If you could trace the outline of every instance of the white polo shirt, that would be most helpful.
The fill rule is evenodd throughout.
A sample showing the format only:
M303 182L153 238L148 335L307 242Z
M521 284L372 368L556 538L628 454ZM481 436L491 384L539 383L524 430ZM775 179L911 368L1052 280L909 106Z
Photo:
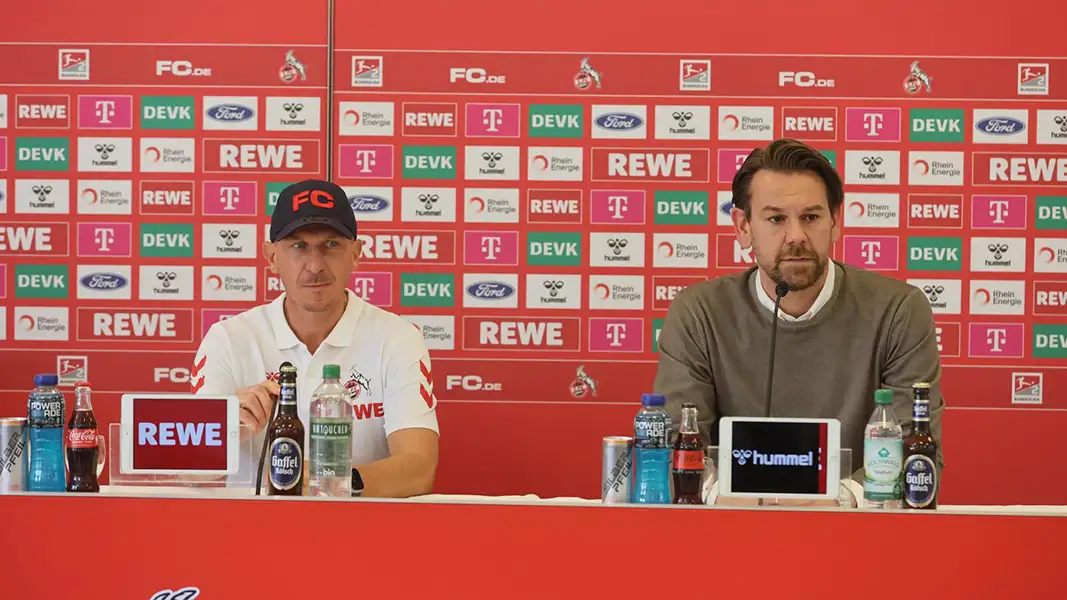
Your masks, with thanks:
M432 384L430 359L421 331L397 315L369 304L349 290L346 311L313 356L292 331L283 313L284 294L272 302L249 310L213 325L204 338L196 355L191 383L193 394L233 394L237 389L261 383L267 378L277 381L280 363L287 361L297 368L297 411L305 430L305 452L308 444L309 412L313 392L321 384L323 365L338 364L341 370L341 382L346 388L354 413L352 432L353 465L364 464L389 457L386 436L401 429L422 428L439 432ZM262 432L253 443L254 461L258 460L263 437ZM242 454L242 473L247 462Z

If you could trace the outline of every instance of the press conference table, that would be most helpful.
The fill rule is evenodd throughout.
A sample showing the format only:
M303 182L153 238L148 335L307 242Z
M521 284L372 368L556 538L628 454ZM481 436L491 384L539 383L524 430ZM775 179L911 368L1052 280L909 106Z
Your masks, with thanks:
M608 505L590 499L432 495L402 500L253 497L243 488L105 488L98 495L0 495L0 512L6 520L0 563L0 598L86 598L174 600L237 598L599 598L632 597L763 598L899 598L907 596L946 598L1067 599L1067 586L1062 579L1061 540L1067 539L1067 506L944 506L935 511L882 511L773 507L756 508ZM156 593L198 587L200 596Z

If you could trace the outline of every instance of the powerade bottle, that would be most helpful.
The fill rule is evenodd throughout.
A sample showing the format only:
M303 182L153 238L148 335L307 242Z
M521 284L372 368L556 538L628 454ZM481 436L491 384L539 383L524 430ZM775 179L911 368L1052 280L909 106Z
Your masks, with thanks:
M671 418L664 408L666 398L661 394L643 394L641 407L634 420L634 465L632 502L644 504L671 504L670 479L671 468L669 438L671 426Z
M64 441L65 397L57 387L58 377L54 374L39 374L34 377L35 389L31 391L28 401L28 474L26 490L40 492L66 492L66 477L64 459Z

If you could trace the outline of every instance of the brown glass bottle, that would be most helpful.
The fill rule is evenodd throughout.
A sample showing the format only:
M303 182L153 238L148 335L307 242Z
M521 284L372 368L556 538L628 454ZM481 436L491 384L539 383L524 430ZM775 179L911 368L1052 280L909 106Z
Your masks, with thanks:
M913 423L911 432L903 441L904 463L903 468L903 508L908 509L936 509L939 484L937 468L937 460L938 444L930 433L930 384L925 382L920 382L913 385Z
M683 404L679 432L674 445L673 467L672 471L674 487L674 504L703 504L701 493L701 481L704 469L704 461L705 445L698 428L698 408L693 404Z
M282 367L279 376L280 393L278 414L268 430L265 443L268 444L268 495L302 495L303 487L303 456L305 431L297 413L296 394L296 368L287 365Z

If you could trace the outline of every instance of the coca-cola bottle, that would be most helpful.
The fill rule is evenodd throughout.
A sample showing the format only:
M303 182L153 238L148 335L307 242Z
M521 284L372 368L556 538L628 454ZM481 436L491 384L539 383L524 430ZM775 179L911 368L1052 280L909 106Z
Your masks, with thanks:
M68 471L67 484L67 492L99 492L99 485L97 480L98 450L97 422L91 404L91 385L83 380L75 385L75 407L68 425L67 444L66 450Z

